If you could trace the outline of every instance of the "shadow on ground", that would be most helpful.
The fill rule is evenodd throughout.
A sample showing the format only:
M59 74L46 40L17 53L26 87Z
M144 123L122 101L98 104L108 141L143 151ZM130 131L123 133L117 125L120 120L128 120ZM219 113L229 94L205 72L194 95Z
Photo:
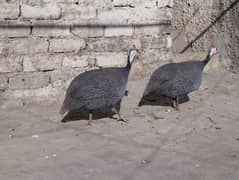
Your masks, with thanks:
M84 109L80 109L78 110L70 111L69 113L65 115L63 119L62 118L61 122L64 123L68 122L73 121L88 120L89 118L89 111L88 111ZM102 110L97 110L93 111L93 120L96 120L109 117L115 119L113 116L116 114L110 109L100 109Z
M139 102L140 106L146 105L157 106L171 106L173 102L173 100L171 98L163 96L159 97L153 96L149 96L151 97L148 97L141 99L140 104ZM179 104L182 104L188 102L190 99L188 95L184 95L179 98Z

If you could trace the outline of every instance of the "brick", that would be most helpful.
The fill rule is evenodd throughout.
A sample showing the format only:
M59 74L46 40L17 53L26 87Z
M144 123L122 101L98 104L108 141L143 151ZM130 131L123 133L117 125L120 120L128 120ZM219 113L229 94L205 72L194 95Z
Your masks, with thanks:
M10 90L25 89L34 89L41 88L48 85L49 83L49 76L47 73L37 72L34 73L30 72L32 73L28 73L13 75L13 76L9 78L9 88Z
M148 37L143 37L141 40L143 50L144 49L159 49L166 48L166 44L167 40L166 37L168 36L161 36L157 38L150 36Z
M8 88L8 77L6 75L2 74L0 74L0 91L3 91Z
M171 31L170 25L154 25L152 26L143 26L135 27L135 32L134 30L135 35L140 37L143 36L157 36L165 34L169 34Z
M44 53L48 51L48 42L44 39L35 39L29 38L27 39L15 39L9 40L7 44L5 45L7 49L6 51L10 54L31 54L40 53ZM1 44L0 46L1 48ZM1 50L0 52L1 54Z
M18 2L18 0L1 0L0 3L1 1L13 4L17 4Z
M112 5L115 7L121 7L128 6L129 5L128 0L112 0Z
M93 19L96 18L96 8L91 6L86 6L84 7L76 5L70 5L68 6L62 6L62 17L60 17L64 20L76 20L78 22L82 23L82 19L83 20Z
M17 89L11 90L6 93L11 100L10 105L9 103L9 99L8 102L4 104L5 108L13 107L18 107L22 106L23 103L27 105L35 103L41 104L42 105L52 103L56 101L56 98L60 98L63 93L64 92L60 93L59 92L61 89L54 88L52 85L48 85L43 87L35 89ZM22 100L23 102L19 102L19 100ZM16 103L17 101L17 105Z
M88 66L88 57L89 59L88 55L83 55L81 56L68 56L64 57L63 62L63 66L73 68L82 68Z
M173 5L173 0L113 0L112 5L116 7L123 7L127 6L136 7L151 8L158 7L160 8L165 7L172 7Z
M86 46L86 44L84 40L82 39L52 39L50 42L50 52L78 52L80 50L84 49Z
M117 52L128 51L130 47L134 44L136 44L140 47L139 48L141 47L141 42L137 39L125 37L107 37L109 38L104 38L92 39L88 40L88 45L87 47L89 51L100 52L106 52L104 51L113 52L111 51Z
M112 6L119 7L123 7L127 6L136 7L145 7L147 8L156 7L158 3L157 4L158 0L113 0L112 4L114 5Z
M54 28L50 27L35 27L34 29L33 27L32 34L33 36L46 37L64 37L72 35L70 33L70 29L67 27Z
M52 0L21 0L22 4L35 5L33 6L39 5L52 3ZM70 4L74 4L80 0L54 0L54 3Z
M127 62L127 57L128 57L126 53L96 53L95 55L96 61L96 65L100 67L119 67L126 66Z
M88 38L95 37L100 37L104 35L104 31L103 27L75 27L71 29L72 34L78 36L82 38L85 38L90 37Z
M147 24L151 23L153 24L170 23L171 19L172 19L172 15L171 15L170 11L167 10L167 8L161 8L163 9L157 8L133 8L130 12L129 16L128 23L139 24Z
M132 27L106 27L105 30L104 36L107 37L122 36L132 36L134 32L134 28Z
M105 7L103 8L107 7L111 7L111 0L96 0L98 1L92 0L54 0L54 3L65 5L67 4L68 5L73 5L77 4L77 5L82 7L83 6L90 6L94 5L94 7ZM47 4L52 3L52 0L22 0L20 1L24 4L35 5Z
M9 38L22 37L28 37L26 36L30 35L30 28L20 27L22 28L14 28L0 27L0 38L11 37Z
M112 9L106 9L106 10L104 9L99 11L98 14L98 18L97 16L99 23L106 24L110 24L108 25L114 24L118 24L116 25L122 24L126 24L130 16L130 12L129 9L125 8L127 9L116 9L110 10Z
M53 4L48 4L50 5L40 6L36 6L22 5L21 7L22 17L25 19L49 19L53 20L55 19L59 19L61 15L61 10L58 6Z
M128 0L128 4L129 6L138 7L150 8L155 7L158 5L158 0Z
M63 82L67 82L69 84L73 78L77 76L79 74L85 71L85 68L84 70L82 69L77 68L73 69L65 68L60 69L62 70L58 70L50 72L49 71L51 82L54 85L52 86L57 86Z
M99 8L104 8L111 7L112 5L112 0L96 0L98 1L92 0L80 0L79 2L79 6L90 6L94 5L92 6Z
M101 38L99 39L89 39L88 43L88 47L87 47L89 51L99 52L110 51L115 51L119 52L123 50L127 50L127 44L125 44L123 38L121 41L120 38Z
M174 0L157 0L158 3L157 4L158 7L173 7L174 2L172 1Z
M66 81L72 78L73 77L72 74L72 70L66 69L60 69L62 70L57 70L50 72L49 71L51 83L53 83L53 84L57 82L58 81Z
M19 6L14 4L1 3L0 8L0 19L17 19L19 15Z
M23 58L24 57L11 55L7 57L1 56L0 59L0 72L18 72L22 71L22 64Z
M25 56L23 62L23 71L27 72L34 71L45 71L54 70L60 68L62 63L63 57L63 55L51 55L39 54L35 54L37 55L33 55Z
M147 24L151 23L153 24L170 23L172 17L171 13L167 9L169 8L149 8L138 7L134 8L127 8L107 9L99 10L97 18L98 19L98 23L113 25L132 24Z

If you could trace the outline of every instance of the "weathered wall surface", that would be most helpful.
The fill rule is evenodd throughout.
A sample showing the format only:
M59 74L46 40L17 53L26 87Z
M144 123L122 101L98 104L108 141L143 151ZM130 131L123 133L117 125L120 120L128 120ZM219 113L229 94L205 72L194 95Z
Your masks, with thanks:
M174 0L173 15L173 29L172 33L173 41L173 50L175 54L182 52L187 45L201 34L207 27L211 25L216 18L236 0L210 0L206 1L202 0L187 0L183 1L179 0ZM238 71L239 64L238 53L239 42L238 35L239 23L238 19L239 15L239 2L234 7L227 12L219 21L206 31L199 39L195 41L189 49L185 52L189 54L194 53L206 53L210 47L218 47L220 51L220 60L221 64L228 68L234 69Z
M211 24L212 20L216 15L217 9L216 4L211 0L207 1L199 0L184 0L186 1L175 0L174 3L173 12L174 16L173 21L173 38L174 42L173 49L174 52L180 52L195 38L207 27ZM203 51L207 50L211 46L214 41L215 37L215 26L211 29L205 35L195 42L190 50L195 51Z
M234 72L239 73L239 1L222 19L220 22L218 27L221 28L217 31L219 31L220 48L222 52L222 57L224 60L225 66L227 66ZM234 2L236 1L234 0L221 0L220 7L221 10L224 10Z
M134 44L145 51L141 56L141 61L135 64L132 77L142 76L150 72L158 65L166 62L170 59L171 53L171 42L170 29L172 0L97 0L99 1L88 0L0 0L0 97L4 98L15 97L22 99L40 100L45 98L52 99L58 96L63 96L62 92L72 78L81 72L91 69L102 67L121 66L125 66L127 59L127 50Z

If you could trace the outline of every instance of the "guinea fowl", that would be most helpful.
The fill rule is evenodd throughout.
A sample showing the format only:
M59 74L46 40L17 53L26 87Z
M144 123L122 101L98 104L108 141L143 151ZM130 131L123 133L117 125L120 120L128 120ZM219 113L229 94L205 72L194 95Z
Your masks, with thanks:
M89 118L88 125L92 125L92 112L99 109L106 108L112 108L112 111L119 116L118 120L127 122L127 119L121 116L119 107L121 102L122 97L125 95L129 72L130 72L131 66L135 59L138 59L139 55L139 51L133 45L133 49L129 50L128 61L126 67L105 68L94 70L88 71L81 74L74 78L68 88L66 94L60 113L63 114L69 111L81 109L81 108L86 109L89 113Z
M178 63L172 63L164 65L155 70L150 78L149 82L145 90L142 98L138 106L142 106L145 100L149 99L149 97L167 97L173 99L172 106L177 110L179 110L178 103L179 105L179 97L183 96L187 96L191 92L196 90L201 86L202 73L204 68L213 56L219 52L214 48L210 49L206 58L202 61L190 61Z

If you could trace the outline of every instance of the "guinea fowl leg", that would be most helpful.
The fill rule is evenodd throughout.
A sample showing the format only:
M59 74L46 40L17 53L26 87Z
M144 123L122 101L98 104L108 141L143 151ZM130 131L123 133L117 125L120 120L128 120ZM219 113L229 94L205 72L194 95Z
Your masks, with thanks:
M92 111L89 111L89 116L88 125L92 127L95 126L97 125L93 122L92 118L93 120L93 115Z
M116 120L126 122L127 124L128 120L127 118L122 116L117 108L113 107L112 110L114 113L115 113L120 117Z
M180 110L179 105L179 98L177 95L177 97L173 99L172 107L176 109L175 110L179 111Z

